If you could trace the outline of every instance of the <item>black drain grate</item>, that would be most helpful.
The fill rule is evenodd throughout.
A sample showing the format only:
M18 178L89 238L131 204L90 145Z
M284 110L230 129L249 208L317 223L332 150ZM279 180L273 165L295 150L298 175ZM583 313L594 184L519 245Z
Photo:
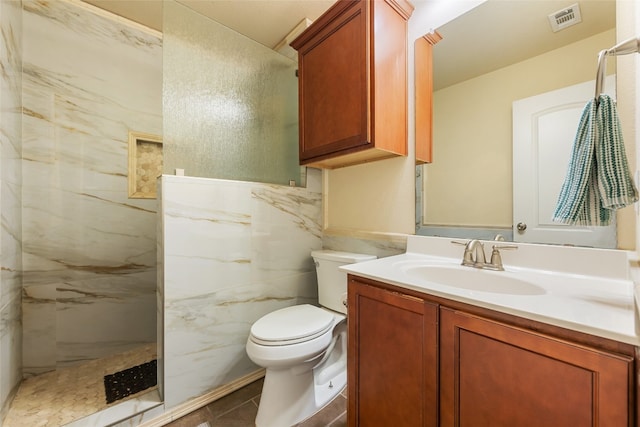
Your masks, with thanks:
M154 360L104 377L106 400L108 404L116 401L154 386L157 384L157 360Z

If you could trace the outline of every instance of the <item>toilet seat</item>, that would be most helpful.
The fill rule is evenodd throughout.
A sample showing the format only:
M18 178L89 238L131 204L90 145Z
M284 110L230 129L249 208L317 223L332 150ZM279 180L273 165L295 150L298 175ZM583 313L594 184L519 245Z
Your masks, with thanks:
M331 330L334 326L335 316L326 310L307 304L302 304L285 308L269 313L261 318L252 325L250 332L250 338L254 343L266 346L279 346L296 344L312 340L325 334Z

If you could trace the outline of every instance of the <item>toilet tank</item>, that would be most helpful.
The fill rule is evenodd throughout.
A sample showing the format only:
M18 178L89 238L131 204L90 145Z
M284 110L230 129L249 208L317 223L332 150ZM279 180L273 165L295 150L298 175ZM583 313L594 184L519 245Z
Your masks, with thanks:
M346 313L347 309L343 302L346 298L347 288L347 274L337 268L344 265L376 259L377 256L354 253L329 250L319 250L310 252L315 262L317 276L319 305L341 313Z

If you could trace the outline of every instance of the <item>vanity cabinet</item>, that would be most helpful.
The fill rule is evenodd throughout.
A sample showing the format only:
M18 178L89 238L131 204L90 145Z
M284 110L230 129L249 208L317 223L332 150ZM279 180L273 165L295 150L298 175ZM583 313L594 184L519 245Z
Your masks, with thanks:
M349 284L348 295L348 413L348 426L435 426L437 422L437 331L438 306L422 299L351 280Z
M633 358L598 350L462 312L441 307L440 315L440 426L536 426L572 427L585 426L631 426L631 418L629 401L632 378Z
M595 337L441 298L349 275L348 426L361 426L485 426L568 426L635 426L634 347Z
M339 0L290 44L298 51L299 71L299 164L323 168L334 168L397 156L407 156L407 21L414 7L405 0Z

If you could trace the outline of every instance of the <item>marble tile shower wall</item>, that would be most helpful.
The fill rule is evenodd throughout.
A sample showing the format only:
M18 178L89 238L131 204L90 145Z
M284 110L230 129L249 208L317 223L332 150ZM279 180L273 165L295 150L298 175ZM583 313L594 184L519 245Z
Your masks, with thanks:
M10 398L15 391L22 377L21 312L21 246L22 242L21 203L21 190L22 180L21 165L22 125L21 110L22 14L20 2L2 0L0 4L0 62L3 68L0 77L0 234L0 424L8 409Z
M162 176L161 220L163 231L162 241L164 280L159 293L164 296L164 400L168 409L259 369L246 357L245 346L251 324L264 314L279 308L300 303L317 301L315 268L309 252L322 246L320 171L309 169L307 189L256 183L185 177Z
M26 374L35 374L128 349L140 343L154 342L156 338L156 200L127 199L128 130L162 134L162 45L161 35L77 1L61 0L50 2L24 0L23 139L23 287L24 369Z

